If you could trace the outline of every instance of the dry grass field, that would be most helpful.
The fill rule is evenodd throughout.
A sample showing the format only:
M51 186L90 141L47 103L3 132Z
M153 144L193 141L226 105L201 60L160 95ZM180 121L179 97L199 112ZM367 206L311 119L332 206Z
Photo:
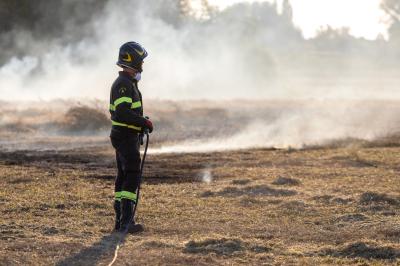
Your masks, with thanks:
M148 155L137 220L145 226L145 232L125 237L114 265L356 265L400 265L400 146L390 143L337 147L318 147L299 150L287 149L255 149L206 153L152 154ZM113 181L115 170L113 152L108 144L100 147L67 149L58 151L4 151L0 153L1 213L0 265L109 265L120 236L112 234L113 216Z

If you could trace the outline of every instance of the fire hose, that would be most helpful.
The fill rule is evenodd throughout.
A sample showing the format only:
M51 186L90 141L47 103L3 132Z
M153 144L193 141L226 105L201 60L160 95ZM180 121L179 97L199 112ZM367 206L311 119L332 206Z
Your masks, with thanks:
M142 178L145 161L146 156L149 142L149 130L145 129L143 134L140 135L140 144L143 145L143 138L145 134L146 136L146 142L144 152L142 157L140 169L140 173L137 191L137 196L136 203L134 207L132 215L133 219L134 219L140 196L140 189ZM124 240L126 233L124 233L121 237L117 245L115 250L113 259L108 266L112 266L115 262L118 256L118 252Z

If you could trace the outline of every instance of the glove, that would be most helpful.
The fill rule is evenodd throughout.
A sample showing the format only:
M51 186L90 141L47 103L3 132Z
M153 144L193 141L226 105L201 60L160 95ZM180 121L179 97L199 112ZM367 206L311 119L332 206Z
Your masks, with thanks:
M153 129L153 125L150 119L146 118L145 122L145 126L144 127L149 130L149 133L152 133Z

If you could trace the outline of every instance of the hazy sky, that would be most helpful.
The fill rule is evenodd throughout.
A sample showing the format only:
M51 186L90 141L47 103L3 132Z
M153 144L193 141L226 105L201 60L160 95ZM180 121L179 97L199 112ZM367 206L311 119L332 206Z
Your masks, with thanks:
M380 32L386 37L386 25L382 20L384 17L384 12L380 10L379 6L380 0L290 0L294 10L294 23L302 29L303 34L306 38L313 37L321 26L329 25L333 27L350 27L352 34L357 37L364 37L368 39L375 39ZM257 0L208 0L211 4L219 6L221 9L238 2L257 2ZM282 0L277 0L280 4Z
M87 98L108 99L110 86L118 69L115 62L120 44L128 40L137 40L144 44L151 54L146 61L142 84L146 91L146 97L158 99L277 99L400 99L396 72L395 49L388 45L382 46L389 49L380 55L381 43L373 43L359 50L360 43L351 41L342 44L332 43L332 47L325 42L322 50L333 54L317 56L320 48L314 42L296 42L297 38L292 32L285 32L285 26L273 29L273 25L262 29L262 24L256 22L258 36L251 36L246 23L241 22L242 8L227 17L222 16L218 23L205 23L189 24L182 27L174 27L158 17L164 12L153 8L151 1L141 0L142 11L136 10L132 15L121 18L125 5L114 5L109 2L103 16L92 23L88 29L95 29L92 35L102 40L94 43L90 37L77 43L50 42L45 38L36 40L29 34L23 34L16 30L15 41L17 45L28 43L33 52L26 56L14 56L0 68L0 100L72 98ZM373 38L380 30L378 0L291 0L294 10L294 21L304 30L305 36L309 36L322 25L330 24L337 27L350 25L354 34ZM249 37L245 47L239 42L232 45L232 41ZM337 61L336 54L342 48L344 53ZM379 57L379 65L374 61ZM244 9L253 12L254 8ZM310 61L306 58L310 54Z

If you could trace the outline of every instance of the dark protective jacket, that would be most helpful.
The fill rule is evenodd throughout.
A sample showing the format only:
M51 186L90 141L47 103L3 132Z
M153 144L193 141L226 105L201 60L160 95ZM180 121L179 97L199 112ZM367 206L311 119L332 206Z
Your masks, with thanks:
M145 125L146 120L143 116L143 110L142 97L137 85L137 81L131 77L128 73L121 71L118 78L114 82L111 88L110 97L110 107L109 107L112 123L111 137L122 137L134 134L136 135L141 132Z

